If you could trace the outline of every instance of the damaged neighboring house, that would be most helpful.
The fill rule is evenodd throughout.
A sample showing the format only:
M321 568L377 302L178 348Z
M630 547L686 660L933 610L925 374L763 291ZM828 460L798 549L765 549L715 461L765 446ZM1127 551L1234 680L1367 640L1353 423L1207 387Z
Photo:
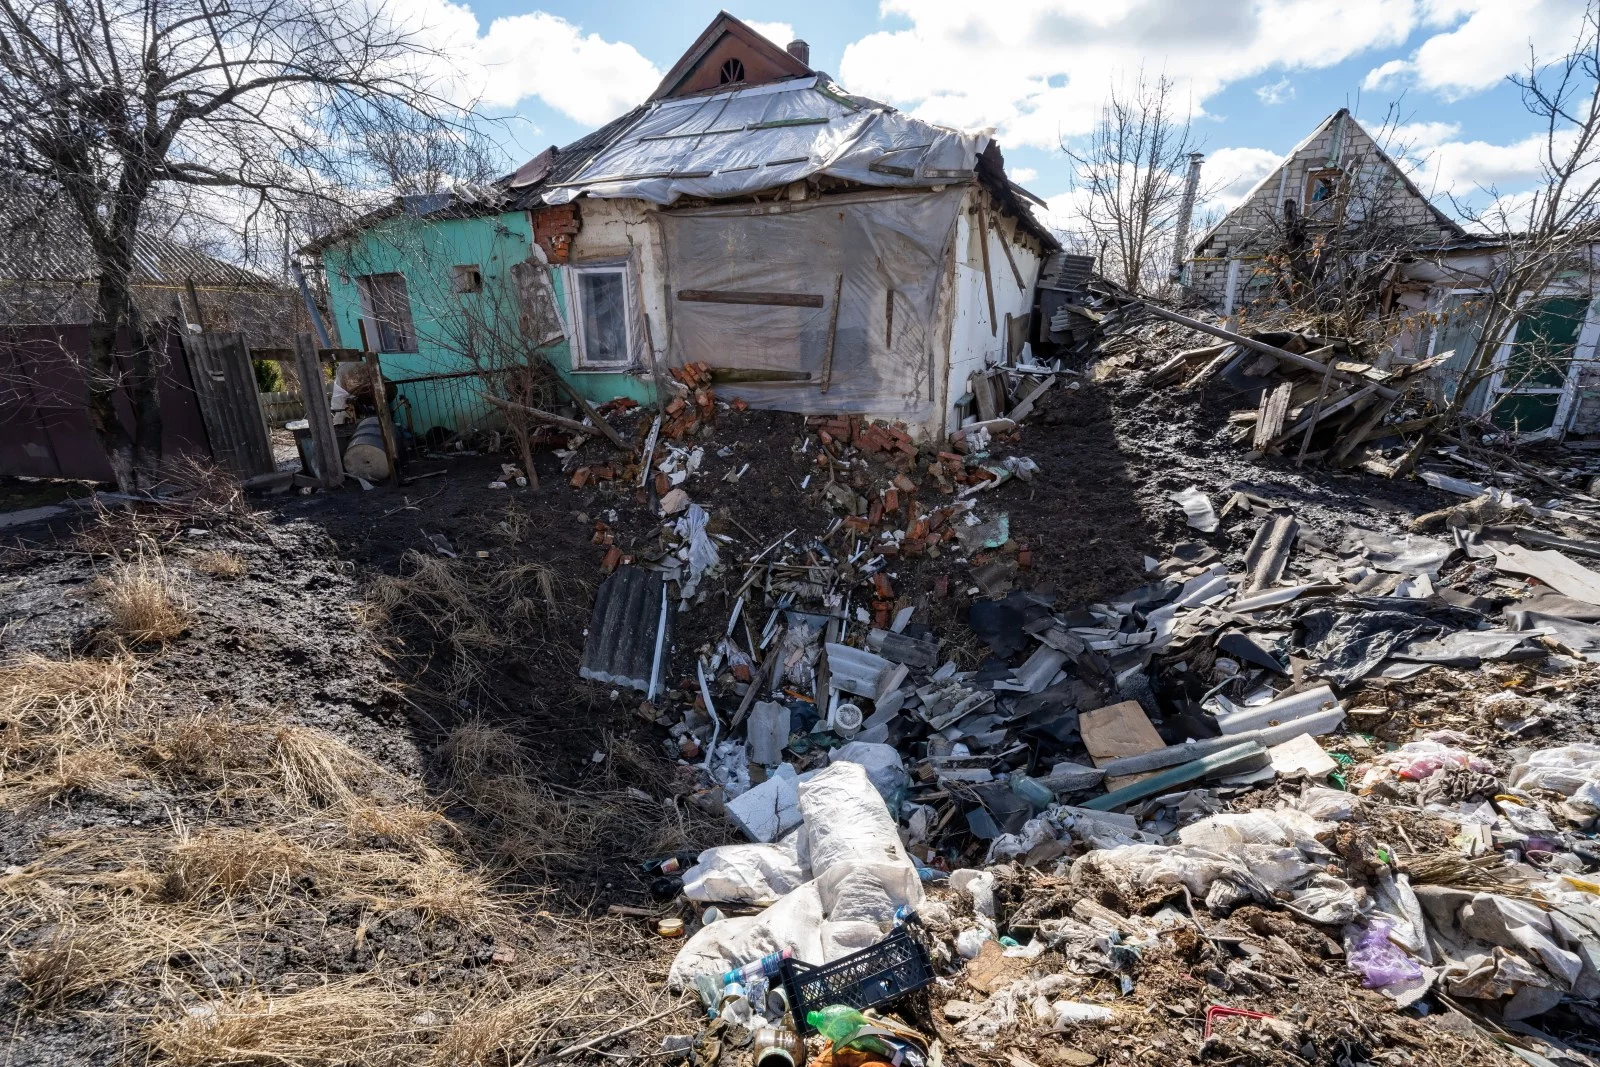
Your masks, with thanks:
M1341 108L1326 118L1219 221L1196 241L1183 280L1189 293L1221 313L1230 315L1243 305L1272 296L1282 272L1269 258L1289 255L1288 245L1314 243L1336 229L1371 224L1380 213L1389 236L1417 247L1433 247L1465 237L1464 229L1435 206L1346 108Z
M1381 311L1406 316L1415 324L1383 358L1387 366L1446 356L1429 374L1427 387L1438 404L1446 403L1463 383L1483 326L1487 297L1495 285L1504 248L1493 237L1471 234L1435 206L1345 108L1331 114L1232 210L1197 241L1185 270L1188 293L1227 316L1254 302L1276 299L1298 242L1332 244L1335 232L1365 226L1366 250L1356 241L1347 255L1392 262L1383 284ZM1492 374L1475 384L1464 411L1532 439L1600 433L1600 364L1595 356L1600 327L1593 277L1577 271L1546 292L1522 297L1526 310L1493 357Z
M954 429L974 408L967 379L983 367L1016 360L1035 329L1030 311L1041 262L1059 245L1028 209L1029 194L1009 180L993 139L931 125L847 92L810 66L804 41L781 48L722 12L671 69L649 101L571 145L542 153L489 191L402 201L305 250L319 255L342 344L379 351L389 377L459 372L486 364L479 336L516 330L514 345L537 349L576 390L596 401L624 395L648 403L664 391L670 368L709 364L720 396L765 408L813 413L842 412L899 420L928 435Z
M147 320L175 319L185 323L203 322L207 331L244 332L261 345L291 345L300 302L291 289L257 273L212 257L171 239L143 232L137 238L132 292L141 313ZM24 196L12 195L0 207L0 318L9 325L87 326L95 315L97 265L81 227L72 224L64 210L42 211Z

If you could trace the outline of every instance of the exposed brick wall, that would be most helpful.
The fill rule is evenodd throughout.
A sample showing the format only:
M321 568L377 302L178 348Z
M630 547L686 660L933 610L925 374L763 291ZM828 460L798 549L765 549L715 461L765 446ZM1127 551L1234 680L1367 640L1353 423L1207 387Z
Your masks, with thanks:
M1443 239L1453 235L1439 221L1425 199L1412 192L1400 178L1398 170L1361 126L1349 116L1331 121L1267 177L1246 199L1236 206L1208 236L1189 261L1190 290L1207 303L1220 309L1225 297L1229 257L1241 260L1238 300L1242 303L1262 294L1269 282L1263 275L1251 277L1279 232L1283 200L1293 199L1314 220L1330 203L1306 205L1308 181L1314 173L1335 162L1343 168L1360 167L1383 195L1384 210L1406 224L1432 231L1424 239Z

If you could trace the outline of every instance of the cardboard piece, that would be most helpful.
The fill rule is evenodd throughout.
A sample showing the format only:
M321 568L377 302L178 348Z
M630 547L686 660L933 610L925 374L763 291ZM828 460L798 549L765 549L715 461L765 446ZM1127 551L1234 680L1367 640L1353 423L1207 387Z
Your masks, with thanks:
M1079 719L1080 736L1095 765L1100 766L1111 759L1140 754L1165 747L1165 743L1156 731L1139 702L1130 700L1082 713ZM1136 774L1106 779L1107 790L1115 790L1138 781L1148 775Z

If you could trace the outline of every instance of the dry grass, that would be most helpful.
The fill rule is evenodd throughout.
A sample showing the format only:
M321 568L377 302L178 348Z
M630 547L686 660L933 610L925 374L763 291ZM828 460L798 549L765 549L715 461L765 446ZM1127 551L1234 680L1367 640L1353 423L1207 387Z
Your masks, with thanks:
M386 628L403 637L408 630L422 634L435 646L436 675L447 697L457 698L477 688L490 668L514 651L523 655L541 655L551 659L562 669L574 662L579 650L548 639L556 629L548 625L562 601L583 602L587 597L583 588L561 589L555 570L543 564L530 562L497 567L410 552L402 559L402 576L381 576L369 586L362 619L371 628Z
M144 1034L145 1041L161 1061L176 1067L211 1067L218 1064L312 1067L416 1063L424 1057L428 1028L412 1020L427 1006L418 993L366 979L333 983L295 993L268 998L257 995L238 996L197 1006L181 1017L155 1023Z
M520 872L547 875L594 863L597 842L604 842L612 853L645 855L711 843L718 833L706 823L627 787L569 789L547 781L538 774L536 763L516 734L477 719L453 728L437 751L451 782L454 798L477 813L481 824L467 828L477 843L500 863ZM648 777L623 773L631 781L648 781Z
M112 741L144 716L143 705L135 699L137 668L127 655L103 660L77 658L55 659L28 652L0 666L0 721L9 724L0 734L0 794L17 805L50 802L77 793L121 797L129 781L141 776L138 767L118 753Z
M176 913L124 896L94 897L61 921L33 932L33 938L10 954L17 978L24 988L24 1007L34 1011L58 1010L77 997L127 981L181 953L201 953L209 950L206 921L197 916Z
M131 657L119 656L108 659L67 658L56 659L32 653L26 653L0 666L0 718L11 724L14 735L23 739L62 736L85 740L103 740L123 722L133 701L137 668Z
M115 565L111 573L97 584L102 600L110 615L112 629L134 645L164 645L174 640L187 630L193 619L192 611L179 586L167 569L159 554L142 550L133 560Z
M278 830L225 828L193 836L180 826L177 839L167 856L163 894L169 899L196 899L216 891L224 896L245 895L267 898L285 894L293 883L315 872L317 866L311 848Z
M272 746L282 798L292 809L356 808L375 792L405 796L416 789L370 758L359 753L328 733L312 728L285 726L272 733Z
M220 550L207 550L198 553L188 560L189 567L197 573L216 578L231 580L243 577L249 570L243 558L236 553Z

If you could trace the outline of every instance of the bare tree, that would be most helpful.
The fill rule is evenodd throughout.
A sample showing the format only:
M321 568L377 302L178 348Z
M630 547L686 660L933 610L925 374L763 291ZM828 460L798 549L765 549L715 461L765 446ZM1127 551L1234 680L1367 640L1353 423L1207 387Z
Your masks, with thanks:
M1376 150L1354 150L1338 169L1315 182L1317 198L1305 204L1292 197L1284 199L1280 213L1264 209L1257 214L1255 241L1268 251L1257 270L1270 276L1273 284L1264 297L1302 315L1312 315L1324 334L1381 343L1403 328L1404 316L1397 314L1396 297L1403 267L1439 244L1441 221L1390 159L1408 154L1410 146L1397 141L1401 113L1398 104L1392 104L1372 139Z
M1448 432L1457 423L1477 388L1498 371L1497 357L1529 309L1529 299L1565 290L1568 279L1592 279L1595 246L1600 240L1600 12L1591 1L1570 52L1551 63L1530 52L1526 73L1509 78L1521 91L1525 108L1539 119L1545 133L1541 154L1542 185L1525 197L1504 197L1495 189L1482 190L1488 199L1486 208L1457 203L1455 208L1473 230L1484 232L1492 253L1487 276L1461 280L1483 289L1470 310L1480 321L1470 355L1462 361L1452 397L1407 453L1396 473L1408 474L1441 433ZM1512 372L1523 380L1541 372L1553 354L1529 337ZM1585 281L1573 294L1589 300L1593 282Z
M162 344L157 326L132 299L137 238L175 189L230 191L239 211L238 228L278 233L275 212L314 199L337 203L372 185L362 135L377 128L460 124L460 117L436 95L428 69L440 59L375 5L352 0L0 0L0 170L25 187L40 218L77 232L94 257L95 301L87 369L91 425L109 457L118 485L128 489L155 483L161 468L160 410L156 390ZM135 426L131 435L117 417L115 399L121 391L131 399ZM126 371L115 354L120 342L130 349Z
M1178 114L1174 83L1164 75L1151 81L1141 72L1131 90L1112 87L1098 123L1081 149L1064 142L1062 147L1072 164L1074 185L1082 197L1082 243L1099 250L1103 269L1132 291L1145 293L1166 283L1175 227L1184 198L1190 153L1196 149L1188 113Z

